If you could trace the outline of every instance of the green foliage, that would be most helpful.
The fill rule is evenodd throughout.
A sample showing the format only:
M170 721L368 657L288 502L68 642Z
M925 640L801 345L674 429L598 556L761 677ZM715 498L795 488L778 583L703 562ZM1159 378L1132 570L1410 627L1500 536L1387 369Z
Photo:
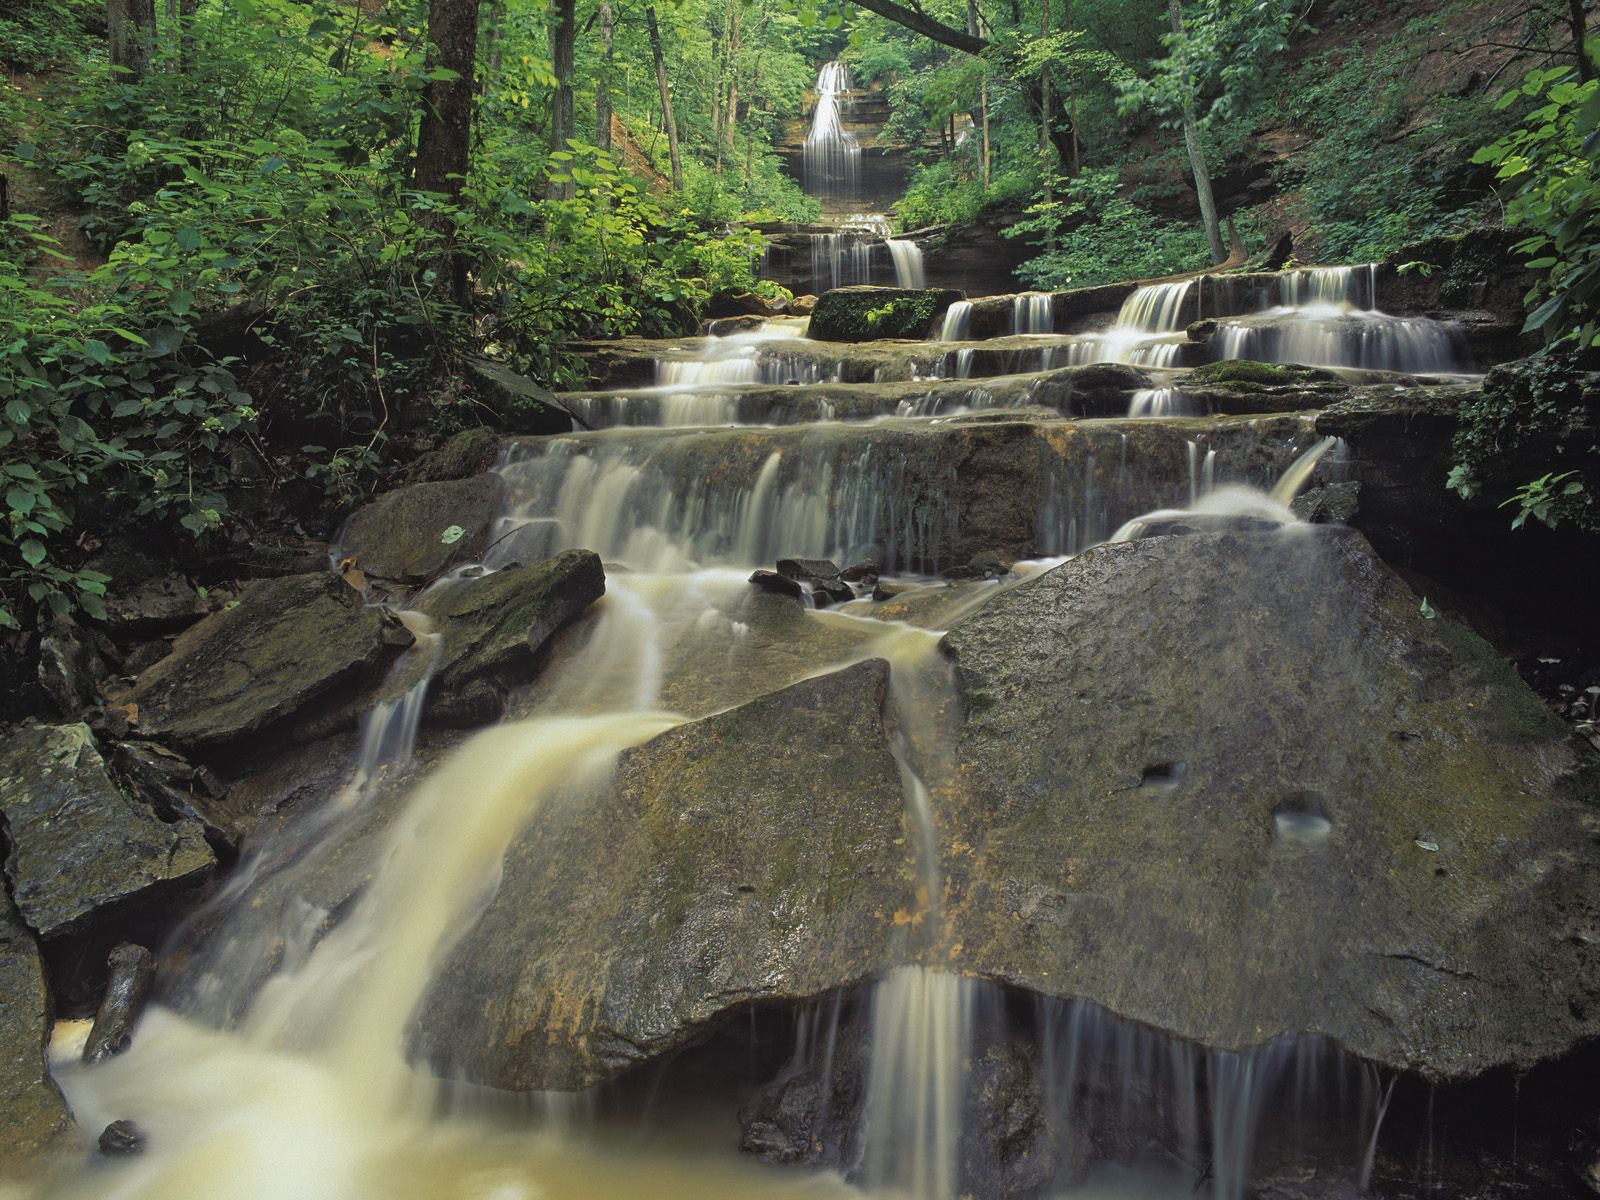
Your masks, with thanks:
M1600 81L1579 82L1571 71L1552 69L1531 72L1519 91L1509 92L1496 107L1503 112L1521 99L1536 103L1521 126L1479 151L1474 161L1495 167L1497 180L1517 188L1506 209L1506 224L1529 232L1516 250L1533 257L1528 265L1546 276L1528 297L1532 309L1525 330L1540 332L1549 343L1569 339L1585 346L1600 346Z
M1446 483L1464 499L1484 498L1517 509L1512 525L1520 529L1530 516L1551 527L1565 521L1594 534L1600 530L1600 377L1585 374L1571 349L1559 347L1530 359L1496 368L1489 373L1480 392L1462 404L1453 446L1456 462Z
M83 553L97 532L120 528L129 523L174 524L199 537L218 527L229 510L224 493L238 440L252 433L256 417L250 397L240 390L226 362L214 360L195 344L192 317L170 259L142 243L121 247L87 279L73 273L29 278L59 253L37 219L23 214L0 226L0 475L4 475L6 520L0 531L0 626L14 626L42 612L62 614L74 607L102 616L106 576L81 568Z
M1500 123L1483 95L1419 95L1416 74L1418 47L1468 18L1459 5L1412 20L1399 31L1358 52L1340 50L1308 61L1296 88L1286 89L1275 116L1314 136L1289 182L1302 193L1309 226L1305 252L1317 261L1344 262L1379 259L1408 244L1474 227L1488 215L1492 197L1486 178L1469 165L1470 152L1497 133Z
M0 64L19 70L41 71L60 66L86 55L92 42L94 28L105 21L105 6L92 0L14 0L0 15Z
M1056 201L1036 203L1028 209L1028 218L1007 231L1010 236L1055 233L1057 246L1024 264L1018 271L1033 287L1050 290L1082 287L1128 279L1157 277L1206 267L1210 259L1203 231L1193 222L1171 222L1131 203L1120 194L1116 171L1097 167L1064 184Z

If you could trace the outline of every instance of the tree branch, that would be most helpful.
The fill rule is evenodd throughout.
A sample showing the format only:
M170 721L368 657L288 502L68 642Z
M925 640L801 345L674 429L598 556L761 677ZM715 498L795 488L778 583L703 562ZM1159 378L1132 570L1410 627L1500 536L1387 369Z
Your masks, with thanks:
M906 7L895 0L853 0L856 6L875 13L938 43L972 55L981 55L989 44L987 40L967 33L963 30L948 26L915 9Z

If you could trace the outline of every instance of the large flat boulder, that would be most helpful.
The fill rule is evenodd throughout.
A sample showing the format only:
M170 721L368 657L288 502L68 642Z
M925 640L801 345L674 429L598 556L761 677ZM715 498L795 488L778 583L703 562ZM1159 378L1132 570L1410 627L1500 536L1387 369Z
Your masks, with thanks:
M482 558L498 508L500 489L498 477L485 472L465 479L417 484L389 493L354 513L350 518L340 542L342 557L353 562L366 576L406 584L420 584L439 577L450 568Z
M0 1139L0 1175L11 1176L22 1173L69 1140L73 1126L62 1098L47 1070L45 1055L51 1020L50 998L37 945L8 897L0 893L0 1124L5 1130Z
M1477 636L1443 618L1429 619L1414 595L1350 529L1295 527L1280 533L1205 534L1103 546L1007 593L948 635L962 715L956 750L958 783L933 796L948 843L949 935L962 969L1056 996L1089 998L1120 1015L1212 1047L1249 1048L1288 1030L1322 1033L1370 1061L1444 1078L1535 1064L1600 1033L1600 777L1595 759Z
M10 848L4 870L16 905L26 923L46 941L88 933L96 924L119 919L134 908L204 881L216 863L197 820L162 821L144 805L128 798L111 778L86 724L19 728L0 741L0 807Z
M211 615L178 638L171 653L144 672L124 700L137 706L136 721L142 734L186 746L209 747L255 734L304 707L309 702L377 664L384 649L382 616L377 609L364 606L360 595L330 571L263 580L247 589L237 607Z
M897 925L915 906L909 832L899 773L883 728L888 664L873 660L789 687L722 714L681 726L622 756L614 781L595 796L545 809L509 851L497 896L441 969L420 1013L419 1049L442 1068L494 1086L514 1089L583 1087L704 1036L728 1013L755 1002L798 1000L874 978L888 970Z

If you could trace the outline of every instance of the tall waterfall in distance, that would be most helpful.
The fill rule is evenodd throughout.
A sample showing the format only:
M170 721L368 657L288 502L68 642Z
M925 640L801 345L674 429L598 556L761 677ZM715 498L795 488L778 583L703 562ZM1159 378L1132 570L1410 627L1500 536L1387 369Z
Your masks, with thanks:
M860 180L860 148L856 136L844 129L841 106L851 89L849 69L842 62L830 61L821 68L816 86L818 95L812 123L804 144L803 159L805 190L810 194L851 198L858 192Z

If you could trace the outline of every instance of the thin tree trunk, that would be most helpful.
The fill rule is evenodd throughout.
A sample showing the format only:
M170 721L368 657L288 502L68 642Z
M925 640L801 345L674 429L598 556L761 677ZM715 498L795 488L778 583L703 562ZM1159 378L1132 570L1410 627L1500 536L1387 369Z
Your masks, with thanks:
M127 81L136 82L148 74L151 64L156 21L154 0L107 0L108 57L111 67L121 69L116 73Z
M981 132L981 146L980 161L982 186L986 192L991 184L989 110L987 79L983 77L980 81L979 106L979 121ZM967 0L967 13L966 32L974 38L980 35L980 23L977 0Z
M1183 102L1183 128L1185 141L1193 172L1202 219L1213 263L1222 263L1227 257L1209 172L1198 124L1192 91L1186 87ZM1170 19L1173 32L1181 36L1184 32L1180 0L1169 0Z
M676 123L672 105L671 94L655 10L653 6L646 6L645 14L662 109L663 123L667 134L673 186L676 191L683 190L683 179Z
M427 70L444 69L454 74L454 78L429 81L422 91L422 110L413 175L414 186L421 191L441 193L453 204L459 202L465 184L470 155L479 0L429 0ZM451 298L463 307L468 299L466 259L455 248L452 223L446 219L437 225L443 238L443 277L448 281Z
M1076 62L1075 57L1069 65L1069 86L1071 133L1071 174L1075 179L1081 172L1081 146L1079 132L1078 90L1076 84ZM1066 27L1069 34L1073 31L1071 0L1065 0Z
M1041 169L1043 179L1042 196L1046 207L1054 203L1054 176L1057 163L1051 132L1051 115L1052 102L1049 69L1047 64L1041 71L1040 79L1039 136L1039 149ZM1051 24L1051 0L1042 0L1041 39L1049 39ZM1056 234L1053 221L1046 224L1045 245L1048 253L1056 248Z
M1582 82L1587 82L1595 78L1595 67L1587 48L1587 16L1585 10L1585 0L1568 0L1568 22L1571 33L1579 77Z
M613 68L613 55L614 21L610 0L601 0L597 14L602 43L600 66L595 85L596 145L602 150L608 152L612 149L611 129L612 113L611 83Z
M738 56L741 45L741 0L728 0L728 33L727 56L728 71L723 128L731 158L735 148L738 96Z
M575 135L575 108L573 80L576 33L575 0L548 0L547 17L553 69L557 82L549 138L549 148L552 153L568 151L568 143ZM562 172L558 166L552 173L566 175L566 182L549 182L546 195L553 200L568 200L575 196L576 188L569 171Z

